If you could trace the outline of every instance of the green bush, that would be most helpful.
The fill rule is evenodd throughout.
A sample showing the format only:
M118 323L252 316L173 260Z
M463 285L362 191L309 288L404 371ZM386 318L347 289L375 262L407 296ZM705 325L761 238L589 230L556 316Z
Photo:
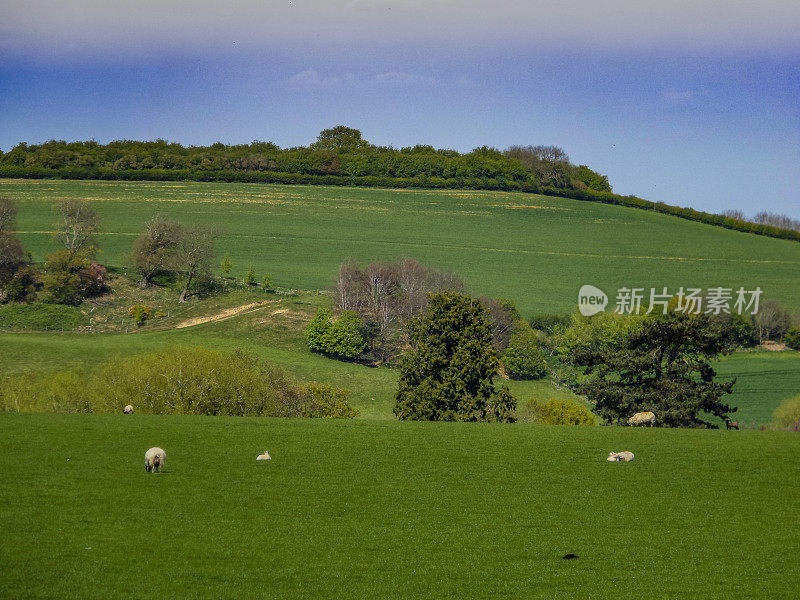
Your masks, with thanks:
M535 423L554 425L566 425L593 426L597 424L596 416L584 405L575 401L551 399L545 403L532 397L527 404L527 408L530 420Z
M313 418L338 418L351 419L358 415L359 411L347 403L351 390L313 383L302 386L302 394L305 400L302 406L302 416Z
M45 258L45 276L41 279L44 290L47 294L46 301L58 304L77 305L87 296L96 295L105 290L105 281L106 269L100 265L91 261L92 249L88 248L77 250L61 249Z
M80 278L77 274L66 271L56 271L45 275L42 280L43 288L47 294L45 301L57 304L66 305L78 305L81 301L81 282Z
M774 424L777 428L784 429L789 429L795 431L800 431L800 395L783 401L775 410L773 414L774 418Z
M94 412L85 390L85 379L80 372L63 372L48 375L30 374L4 378L0 383L0 411L34 412L87 413Z
M326 332L324 337L325 353L338 357L351 359L356 357L366 349L367 345L361 333L363 324L358 314L353 311L345 310Z
M528 324L523 321L518 321L511 336L509 343L502 355L502 361L510 379L539 379L547 373L547 366L538 339Z
M129 314L134 320L138 326L144 325L144 322L152 317L152 308L146 305L134 305L129 308Z
M282 370L241 351L225 352L194 348L177 348L171 350L115 359L87 369L55 373L30 374L5 378L0 385L0 408L4 410L74 412L121 412L125 405L132 404L137 413L291 417L312 416L335 418L352 418L357 413L346 401L350 391L322 386L297 386Z
M800 350L800 327L790 327L787 331L784 337L784 343L790 348L796 350Z
M255 271L253 266L251 265L248 270L245 278L245 282L250 285L256 285L257 281Z
M305 336L308 346L312 351L325 353L332 356L351 359L356 357L366 350L367 345L361 332L363 325L359 315L353 311L343 311L336 321L332 321L332 314L330 310L321 308L306 328Z
M305 335L307 344L310 350L314 352L325 352L326 346L325 337L332 324L332 314L330 310L325 308L320 308L315 316L305 330Z
M570 325L555 336L555 343L557 352L567 358L571 357L576 350L589 348L598 349L612 349L618 347L630 334L641 329L644 317L640 315L623 315L612 312L602 312L587 318L576 312L572 317Z
M0 306L0 329L21 329L39 331L53 330L58 331L69 331L88 324L88 319L78 307L50 304L34 304L26 305L11 304Z
M37 292L41 285L40 278L40 274L36 268L31 266L24 266L17 270L6 287L6 295L5 300L8 302L24 302L29 303L35 301Z

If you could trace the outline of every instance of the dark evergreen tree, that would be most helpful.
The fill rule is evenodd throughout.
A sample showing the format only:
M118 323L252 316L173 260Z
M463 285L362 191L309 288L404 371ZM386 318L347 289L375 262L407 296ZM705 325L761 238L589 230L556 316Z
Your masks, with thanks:
M589 377L578 390L595 403L595 413L608 421L620 421L640 411L655 412L658 424L677 427L697 427L712 424L700 418L703 413L713 415L725 420L737 409L722 402L721 397L730 393L735 382L719 383L714 380L716 373L709 362L735 348L735 333L730 323L707 314L692 315L670 310L667 314L650 317L617 344L611 347L585 346L575 350L572 359Z
M428 295L428 311L413 318L408 325L411 350L403 356L394 412L402 420L469 421L512 421L516 403L506 387L496 392L492 384L499 365L496 351L492 343L492 324L488 312L479 301L451 291Z

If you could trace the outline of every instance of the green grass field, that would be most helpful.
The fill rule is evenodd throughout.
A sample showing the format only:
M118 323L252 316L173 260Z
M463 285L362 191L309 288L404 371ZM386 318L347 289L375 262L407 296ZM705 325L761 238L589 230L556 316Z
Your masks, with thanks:
M671 598L796 598L800 532L795 524L800 505L800 436L791 433L382 422L5 413L0 415L0 566L0 596L10 598L534 598ZM147 474L143 468L143 452L153 444L165 447L168 457L164 474ZM635 451L634 463L607 463L604 458L611 449ZM274 460L256 463L255 456L268 448ZM578 560L561 559L566 553L578 554Z
M24 331L27 316L20 306L0 311L0 375L90 367L102 360L177 346L248 350L283 367L299 381L316 381L350 389L361 418L349 421L131 415L0 413L0 598L418 598L665 599L796 598L800 533L797 529L800 435L773 431L725 431L398 422L391 415L398 371L332 360L307 351L302 334L307 321L330 299L313 291L329 287L341 260L389 260L406 256L461 274L472 293L513 298L523 315L573 311L579 286L592 282L612 296L618 287L762 287L766 297L800 310L800 244L743 234L637 210L515 193L394 190L234 184L0 180L0 192L18 200L20 236L37 261L56 247L51 237L54 202L60 198L90 198L103 218L100 262L121 268L133 240L154 213L220 227L219 257L230 251L238 278L253 264L260 278L270 273L281 294L238 285L223 294L179 306L174 289L152 287L140 292L132 281L117 277L115 292L63 315L47 312L35 317L47 327L69 320L76 331ZM800 352L742 352L715 364L721 378L739 378L729 403L740 406L734 418L750 429L770 422L776 405L800 392ZM522 417L527 398L576 398L548 382L506 382L519 400ZM146 303L168 315L137 330L126 311L131 303ZM145 474L142 455L156 444L169 454L164 474ZM629 465L604 461L609 450L635 451L637 460ZM274 460L256 463L255 456L267 448ZM215 319L242 305L244 312ZM205 322L182 328L191 318Z
M588 282L604 289L612 299L620 287L668 288L725 286L764 289L764 298L774 299L795 310L800 310L800 244L736 232L640 210L519 193L468 191L391 190L329 187L182 182L124 182L0 179L0 193L18 200L20 237L37 261L55 248L50 232L54 225L53 204L60 198L84 198L92 201L102 217L101 262L119 266L145 222L157 212L177 219L215 224L220 229L219 258L228 251L240 278L252 263L258 275L270 274L277 285L296 289L324 289L331 285L339 263L349 259L366 262L410 256L432 266L453 270L465 280L471 293L513 298L524 316L548 312L572 313L580 286Z

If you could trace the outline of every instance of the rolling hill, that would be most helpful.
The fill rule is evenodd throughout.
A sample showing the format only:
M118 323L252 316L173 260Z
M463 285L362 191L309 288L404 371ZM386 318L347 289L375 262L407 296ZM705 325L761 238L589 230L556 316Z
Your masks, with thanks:
M751 235L630 208L512 192L404 190L184 182L122 182L39 180L0 180L0 192L18 201L20 238L38 261L55 247L51 236L54 202L61 198L84 198L93 201L102 219L101 262L119 266L146 221L156 213L182 220L214 224L219 232L218 254L231 253L235 275L242 277L252 263L258 274L270 274L277 286L317 290L330 287L339 264L347 259L362 262L413 257L429 265L454 271L464 279L471 294L513 298L522 314L573 312L579 287L588 282L604 290L612 300L620 287L664 288L695 287L762 288L764 299L773 299L796 311L800 309L800 243Z

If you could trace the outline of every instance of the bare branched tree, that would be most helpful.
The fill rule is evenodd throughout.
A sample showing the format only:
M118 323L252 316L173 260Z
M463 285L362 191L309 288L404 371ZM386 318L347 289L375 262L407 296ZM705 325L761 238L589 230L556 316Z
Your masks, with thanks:
M759 338L759 343L768 340L781 340L791 325L791 315L776 301L767 301L762 304L758 312L751 317L755 331Z
M186 280L178 302L185 302L192 283L200 277L209 276L211 272L211 264L215 256L215 233L212 228L204 225L192 224L194 225L183 226L175 251L171 256L170 265L175 270L186 274Z
M800 221L791 218L786 215L764 211L763 211L756 214L753 219L753 222L760 224L767 225L779 228L800 231Z
M56 210L58 217L56 225L56 237L68 250L95 249L95 235L98 231L100 218L88 201L79 199L64 199L58 202Z
M742 221L747 221L746 217L743 212L744 211L738 210L727 210L720 213L725 217Z
M356 263L345 263L341 265L333 291L334 304L337 311L352 310L359 314L367 327L373 331L372 351L382 358L386 358L397 351L405 336L405 325L412 317L427 309L427 297L429 293L448 290L461 292L465 286L456 275L429 268L412 259L404 259L390 263L371 263L362 270Z

